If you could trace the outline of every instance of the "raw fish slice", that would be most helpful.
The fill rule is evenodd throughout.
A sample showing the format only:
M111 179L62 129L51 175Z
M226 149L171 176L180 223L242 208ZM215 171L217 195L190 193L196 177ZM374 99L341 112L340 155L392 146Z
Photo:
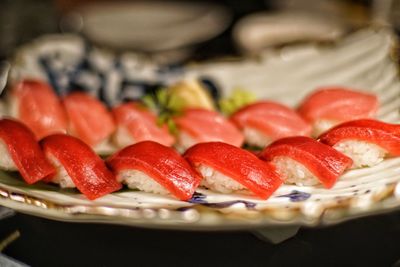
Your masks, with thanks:
M64 97L63 101L69 120L68 133L79 138L90 146L94 147L106 141L115 130L115 125L111 114L107 109L104 104L95 98L87 94L79 92L75 92Z
M110 157L107 162L116 174L119 180L128 179L124 181L131 187L129 183L133 184L138 188L144 191L151 192L159 192L164 193L162 189L166 189L169 193L182 200L188 200L192 196L199 184L201 179L184 158L171 148L152 141L144 141L125 148Z
M164 145L169 146L173 145L174 141L174 137L168 132L166 125L160 127L157 124L157 119L155 115L147 109L139 104L130 102L132 103L125 103L113 108L112 112L117 125L117 130L114 136L114 141L118 147L124 147L139 142L148 140L157 142Z
M221 142L210 142L198 144L190 148L185 152L184 157L191 163L193 167L197 169L207 181L206 185L211 186L211 189L225 193L244 190L252 192L256 196L262 199L268 199L274 191L281 185L282 181L276 172L273 166L268 163L262 161L253 154L240 148Z
M359 120L351 121L340 124L324 133L319 138L320 142L324 143L331 146L352 158L354 162L354 167L371 166L375 165L381 161L388 154L395 156L400 156L400 125L392 124L370 119Z
M185 110L182 115L175 118L174 120L179 131L178 144L184 150L193 145L198 143L215 141L219 141L240 147L243 144L244 138L241 132L236 128L234 124L220 114L216 112L204 109L193 109L195 108Z
M34 183L42 179L55 173L55 168L48 162L37 141L33 133L26 126L19 122L7 119L0 120L1 157L1 167L8 170L18 170L25 181L30 184Z
M247 144L263 147L275 140L283 137L304 135L307 136L311 134L311 126L305 121L293 110L281 104L267 101L260 102L254 103L240 109L231 116L231 120L244 132Z
M42 140L41 143L46 156L58 170L57 174L46 181L58 182L63 181L68 185L74 187L76 186L78 190L84 194L88 199L92 200L113 192L118 190L121 188L121 184L117 182L115 177L112 172L108 170L103 160L86 144L80 140L71 136L60 134L56 134L47 137Z
M378 106L378 100L375 95L363 92L351 90L346 88L336 87L328 87L317 90L306 98L300 106L298 110L301 116L314 125L314 134L317 136L326 130L337 124L345 121L368 118L373 118L377 112Z
M352 163L351 159L336 150L309 137L298 136L296 137L289 137L277 140L265 148L260 154L260 158L267 161L273 162L277 168L279 173L286 174L286 179L291 179L286 182L292 182L303 185L304 181L299 181L302 179L314 178L319 180L326 188L331 188L346 169L350 167Z
M67 128L67 118L63 106L56 95L48 84L40 81L32 80L25 80L18 83L12 88L10 98L10 108L11 116L17 118L30 128L34 133L37 139L40 139L48 135L55 133L65 133Z

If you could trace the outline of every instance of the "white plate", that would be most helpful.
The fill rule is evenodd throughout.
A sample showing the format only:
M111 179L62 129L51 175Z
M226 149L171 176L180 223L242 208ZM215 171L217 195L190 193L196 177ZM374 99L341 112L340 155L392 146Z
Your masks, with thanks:
M374 167L347 172L333 188L328 190L318 186L310 187L303 187L284 185L269 199L265 201L238 195L217 194L206 190L200 190L191 203L179 201L172 198L128 190L115 193L93 201L86 200L83 196L75 191L63 191L55 186L45 185L30 186L4 172L0 172L0 204L23 212L54 219L79 222L100 222L162 228L189 229L249 229L288 225L306 225L310 226L336 223L360 216L384 212L400 207L400 157L386 160ZM279 101L293 106L317 86L335 84L350 86L376 93L381 103L378 119L390 122L400 122L399 110L400 106L400 86L396 64L390 57L393 41L392 35L384 30L364 30L348 37L333 47L320 47L313 45L288 48L263 55L262 60L214 63L187 67L186 76L201 75L212 76L220 85L226 94L238 85L254 92L259 96Z

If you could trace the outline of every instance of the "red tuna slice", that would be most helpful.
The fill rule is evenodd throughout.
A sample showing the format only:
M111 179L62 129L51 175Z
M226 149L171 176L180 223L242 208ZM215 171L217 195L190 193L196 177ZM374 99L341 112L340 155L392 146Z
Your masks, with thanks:
M231 120L240 128L242 129L246 127L254 128L261 132L273 140L284 137L301 135L308 136L311 132L311 126L305 121L293 110L281 104L267 101L256 102L240 109L231 116Z
M15 165L23 178L28 184L32 184L46 177L53 175L56 170L47 160L38 143L33 133L23 123L8 119L2 119L0 122L0 137L4 142L11 157Z
M205 142L218 141L224 142L239 147L243 144L244 138L241 132L236 128L234 124L220 114L216 112L204 109L194 109L186 109L181 116L175 118L174 120L179 130L187 132L197 143Z
M79 138L92 147L107 139L115 130L115 125L111 114L107 109L104 104L95 98L87 94L79 92L75 92L64 97L63 101L69 120L68 132L72 135Z
M376 144L389 152L392 156L400 156L400 125L396 124L392 124L370 119L364 119L362 120L356 120L343 123L336 126L324 133L318 138L320 142L333 146L343 140L358 140Z
M37 139L40 139L48 135L56 133L65 133L67 128L67 118L63 107L57 96L49 85L44 82L33 80L24 80L13 87L11 93L12 115L20 120L30 128L34 133Z
M233 179L245 187L256 196L262 199L268 199L274 191L275 192L282 183L282 181L272 165L261 160L252 153L240 148L221 142L211 142L198 144L190 148L185 152L184 157L195 167L201 164L203 164L212 168Z
M336 121L340 122L364 118L371 118L375 116L378 108L378 100L375 95L363 92L351 90L346 88L336 87L328 87L326 88L318 89L307 97L300 106L298 110L301 116L307 120L313 122L320 119Z
M117 182L115 177L112 172L108 170L104 162L87 144L76 138L71 136L60 134L55 134L42 139L41 144L47 157L50 158L55 158L65 169L71 179L79 191L83 193L88 199L93 200L100 197L118 190L122 187L120 183Z
M164 145L169 146L173 145L174 141L174 137L169 133L166 125L159 127L157 124L157 119L156 115L151 112L147 109L138 103L125 103L113 108L112 112L116 122L118 130L122 127L126 128L127 131L123 134L130 134L132 141L130 144L134 143L148 140L157 142ZM129 145L127 143L123 145Z
M348 157L332 148L311 138L302 136L298 136L294 137L289 137L277 140L265 148L260 154L260 158L267 161L272 161L274 158L279 156L288 157L302 164L327 188L331 188L336 182L338 178L342 175L344 171L352 165L352 160Z
M186 200L190 199L201 181L201 177L193 170L189 164L181 155L171 148L152 141L145 141L129 146L112 155L107 161L108 164L113 170L117 174L122 171L127 170L138 170L148 175L172 194L180 200Z

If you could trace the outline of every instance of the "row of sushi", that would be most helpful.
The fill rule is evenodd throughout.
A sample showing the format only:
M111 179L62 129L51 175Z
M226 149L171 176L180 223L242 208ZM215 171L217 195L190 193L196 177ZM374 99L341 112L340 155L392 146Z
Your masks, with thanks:
M75 187L89 199L94 199L119 190L124 182L128 187L151 193L171 195L181 200L189 200L199 185L220 193L240 193L249 194L262 199L268 199L283 182L304 185L322 184L325 188L331 188L345 171L350 168L376 164L387 156L400 156L400 125L390 124L370 119L362 119L339 124L321 135L317 140L304 136L285 137L277 140L266 147L259 153L254 153L223 142L207 142L197 144L191 147L182 155L172 148L153 141L144 141L125 147L112 155L104 161L85 143L79 139L65 134L54 134L44 137L39 143L32 131L22 123L12 119L0 119L0 168L8 170L18 170L25 181L30 184L40 181L56 183L63 187Z
M173 121L177 129L177 134L171 134L166 125L161 126L157 125L157 115L143 105L138 102L129 102L113 107L110 111L102 102L87 94L80 92L74 92L59 99L50 86L43 82L32 80L24 80L11 87L8 93L8 115L21 121L31 129L38 140L51 134L58 133L67 133L80 139L93 148L96 152L113 151L141 141L150 140L168 146L175 146L180 151L184 151L195 144L204 142L219 141L239 147L245 143L262 148L278 139L291 136L316 136L335 125L350 120L373 118L378 108L378 101L375 95L343 88L325 88L317 90L306 98L296 111L281 104L269 101L260 101L252 103L240 108L228 118L213 110L195 107L183 109L179 115L173 117Z

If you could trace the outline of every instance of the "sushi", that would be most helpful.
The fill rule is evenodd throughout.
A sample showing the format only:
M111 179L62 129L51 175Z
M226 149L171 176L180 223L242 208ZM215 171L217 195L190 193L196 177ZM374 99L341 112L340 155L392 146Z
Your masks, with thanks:
M293 110L281 104L267 101L261 101L246 106L240 109L231 116L231 120L242 130L246 140L246 143L253 146L264 147L277 139L290 136L301 135L307 136L311 134L311 126L304 120Z
M157 119L155 114L138 103L130 102L119 105L111 110L116 123L116 131L113 137L113 140L117 147L121 148L135 143L148 140L157 142L166 146L172 146L175 141L174 137L169 133L166 125L160 126L157 125Z
M9 115L21 121L33 131L37 139L40 139L48 135L55 133L66 133L67 127L67 119L65 111L57 96L49 85L45 82L34 80L23 80L12 87L8 98L10 114Z
M107 159L107 163L117 176L118 181L125 183L131 188L138 189L142 191L147 192L165 195L172 195L181 200L186 200L190 199L198 186L200 182L201 178L191 167L187 161L178 153L173 149L153 141L144 141L127 147L116 153Z
M116 179L114 175L106 166L103 160L84 142L72 136L61 134L56 134L45 137L40 143L47 158L57 170L56 174L45 179L45 181L58 184L63 188L76 188L89 199L92 200L113 192L119 190L122 186Z
M203 178L201 185L214 191L224 193L231 193L236 192L248 194L252 194L261 199L268 199L277 189L283 182L272 165L259 159L252 153L232 145L220 142L210 142L198 144L190 148L185 152L184 156L196 170L200 173Z
M298 109L299 114L310 123L312 124L313 130L313 136L317 136L332 127L342 122L359 119L372 118L375 116L379 105L377 97L375 95L340 87L328 87L326 88L318 89L305 99Z
M56 170L47 160L31 130L21 123L10 119L0 119L0 151L1 155L0 160L0 168L9 171L19 171L22 177L28 184L32 184L54 174Z
M80 92L73 92L63 98L63 103L69 119L68 129L68 133L73 136L77 137L86 143L99 153L106 153L113 150L110 146L109 139L115 128L115 124L111 114L102 102L87 94Z
M204 109L193 108L184 110L182 114L173 119L178 129L177 144L178 150L183 151L192 146L198 143L216 141L224 142L235 146L239 147L244 143L244 138L242 134L233 123L220 114L214 111Z
M268 146L260 153L260 158L272 163L276 168L278 173L284 177L286 183L290 184L305 185L315 185L320 183L327 188L331 188L346 169L352 165L352 160L348 157L327 145L321 143L309 137L299 136L279 139Z
M383 160L387 155L396 156L400 156L400 125L392 124L370 119L363 119L342 123L324 133L319 137L319 141L328 145L343 153L352 159L354 168L374 166Z

